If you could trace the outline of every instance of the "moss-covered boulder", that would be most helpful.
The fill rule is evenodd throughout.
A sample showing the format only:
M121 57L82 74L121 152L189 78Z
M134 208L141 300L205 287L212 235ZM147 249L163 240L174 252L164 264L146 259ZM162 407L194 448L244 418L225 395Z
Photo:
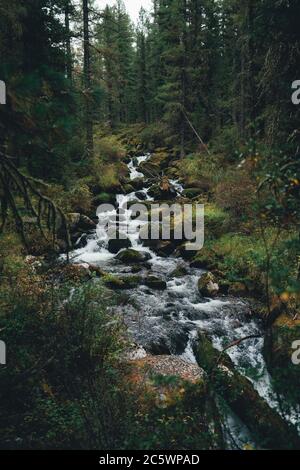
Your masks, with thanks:
M198 363L209 375L211 385L215 392L221 396L234 412L246 425L256 438L260 447L264 449L298 449L300 445L300 438L295 427L289 424L272 408L268 404L258 393L248 379L237 372L233 363L228 355L224 353L222 354L212 346L210 339L205 335L200 333L194 347L194 352Z
M131 179L130 184L136 191L141 190L145 187L145 179L143 178L136 178L132 180Z
M102 281L105 285L107 287L114 290L123 290L135 288L142 283L142 281L141 277L132 275L128 276L120 276L108 274L102 277Z
M125 193L126 194L127 194L131 193L135 191L135 189L132 184L131 184L127 183L129 184L125 184L123 185L123 189Z
M152 276L152 275L146 278L144 282L146 286L152 289L159 290L165 290L167 286L166 282L162 279L156 276Z
M176 255L181 256L183 259L188 261L192 259L196 256L197 252L197 251L193 249L193 247L191 243L187 241L184 241L186 242L180 244L176 251Z
M118 234L119 236L119 238L113 238L109 239L108 244L108 249L110 253L117 254L120 250L125 249L126 249L132 246L131 242L128 237L127 238L123 233L120 239L120 234Z
M70 232L86 231L90 230L94 230L96 227L96 223L88 217L82 214L78 213L68 213L67 216Z
M125 264L133 264L142 263L147 261L152 258L151 257L150 253L146 252L143 251L143 252L132 249L127 249L123 251L122 251L118 254L116 258L120 261Z
M177 278L179 278L184 276L188 274L188 272L185 266L183 265L179 265L170 273L170 277Z
M102 192L93 198L93 204L94 206L98 206L102 204L110 204L114 205L116 201L116 197L115 194L110 194L106 192Z
M217 282L216 281L215 276L210 272L208 272L203 274L200 278L198 282L198 288L200 293L205 297L212 297L217 295L219 291L219 286Z
M172 254L175 250L176 246L170 241L163 240L159 240L155 247L155 251L159 256L166 257Z
M193 268L208 269L213 270L218 264L217 260L216 259L216 255L214 251L205 245L193 258L194 259L190 262L190 266Z

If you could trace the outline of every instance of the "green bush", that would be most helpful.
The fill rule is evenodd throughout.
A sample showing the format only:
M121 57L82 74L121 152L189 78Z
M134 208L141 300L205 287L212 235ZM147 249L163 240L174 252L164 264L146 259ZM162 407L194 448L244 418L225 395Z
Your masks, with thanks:
M213 204L205 204L205 238L208 239L215 238L219 237L229 231L231 221L230 219L230 215L224 211L220 208Z
M160 122L161 123L157 123L149 125L142 130L139 135L139 138L144 148L148 151L152 151L156 148L166 147L166 141L168 134L168 130L166 125Z
M1 426L0 439L2 448L115 448L123 439L127 411L125 387L121 370L119 366L119 358L125 344L121 324L115 317L113 321L107 309L107 292L101 287L92 284L77 288L73 291L68 288L46 288L42 279L36 280L37 284L34 299L30 289L18 296L14 290L6 293L6 315L1 316L2 339L7 343L9 366L0 369L0 402Z
M116 136L112 135L111 136L103 137L99 139L96 134L95 143L95 154L96 158L100 158L103 162L116 163L126 156L126 151L123 145L119 141Z

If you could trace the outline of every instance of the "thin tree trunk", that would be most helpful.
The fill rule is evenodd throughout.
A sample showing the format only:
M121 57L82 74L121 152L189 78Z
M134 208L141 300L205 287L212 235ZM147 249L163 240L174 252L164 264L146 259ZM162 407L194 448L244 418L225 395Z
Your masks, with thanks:
M66 0L65 9L65 20L66 40L66 68L67 76L70 81L72 81L72 59L71 44L70 23L70 0Z
M93 130L92 107L92 103L91 76L91 68L90 47L89 24L89 13L88 0L83 0L83 24L84 46L84 80L85 106L86 134L86 154L89 159L93 158L94 149L93 140Z

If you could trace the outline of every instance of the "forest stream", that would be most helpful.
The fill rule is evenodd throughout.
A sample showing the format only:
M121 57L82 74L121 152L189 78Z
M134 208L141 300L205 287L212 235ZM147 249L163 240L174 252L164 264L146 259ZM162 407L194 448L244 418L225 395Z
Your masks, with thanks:
M125 310L122 305L114 307L114 311L122 315L130 336L136 345L136 349L132 353L134 358L140 358L147 355L169 354L178 356L188 363L196 363L193 347L199 330L209 335L215 348L220 350L239 339L253 335L262 336L257 338L251 338L228 350L229 355L238 371L249 379L261 397L265 399L270 407L274 408L287 420L297 424L297 412L283 410L277 397L272 389L271 380L264 361L263 352L264 327L252 312L250 303L245 299L222 295L214 298L204 298L199 292L197 285L200 276L205 272L201 269L193 268L183 258L173 256L163 257L159 256L141 242L137 229L137 222L131 218L131 210L126 207L129 202L141 200L154 201L148 194L149 186L145 178L145 186L141 191L116 195L119 229L123 222L128 223L128 235L132 248L144 256L145 260L138 275L142 277L153 276L164 284L165 288L152 288L146 285L141 285L124 291L130 297ZM73 263L87 263L96 265L114 276L132 276L132 266L124 264L117 259L117 255L110 252L108 248L108 234L103 228L103 222L116 215L108 212L97 214L101 221L95 233L88 236L86 246L74 250L70 256ZM252 439L247 429L234 414L228 413L226 419L232 435L240 447L244 442ZM144 176L138 167L141 163L151 159L151 154L130 159L128 166L131 181ZM180 195L184 188L175 180L169 181ZM184 275L177 277L174 273L177 268L183 269Z

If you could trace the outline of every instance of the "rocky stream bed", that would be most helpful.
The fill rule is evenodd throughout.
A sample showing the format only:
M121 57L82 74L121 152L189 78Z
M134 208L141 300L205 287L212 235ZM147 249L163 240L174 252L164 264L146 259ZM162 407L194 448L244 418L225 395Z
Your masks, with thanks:
M85 243L74 250L71 255L72 263L94 265L105 273L104 280L108 286L121 292L122 302L113 310L123 317L134 346L130 354L133 360L145 359L155 364L156 371L165 369L176 374L176 365L180 368L179 375L184 376L184 365L186 365L186 374L192 373L193 378L198 375L195 369L199 368L199 377L203 374L204 362L199 351L199 339L203 336L209 339L213 352L220 351L235 341L248 336L255 336L227 350L229 364L218 364L229 378L234 376L236 382L246 380L237 393L241 396L245 393L246 401L242 406L249 406L248 414L239 411L238 403L226 398L230 406L226 413L226 420L235 444L230 443L228 447L242 447L243 443L256 441L250 436L261 432L268 432L268 428L262 429L249 418L249 414L255 416L255 408L259 401L258 412L266 415L260 419L277 425L280 429L278 433L286 433L288 421L297 424L297 413L293 410L283 413L276 395L273 391L263 355L264 326L254 314L248 300L219 294L217 288L210 299L207 292L199 287L199 280L205 274L204 270L194 267L189 261L180 257L180 249L174 249L167 241L154 244L142 242L137 229L137 222L132 216L130 206L134 201L149 204L157 199L157 187L149 182L145 164L151 163L151 154L138 157L131 157L128 165L130 184L126 188L134 190L125 194L116 194L116 207L111 213L98 211L99 225L85 239ZM122 232L125 223L129 226L128 235L122 240L110 240L104 226L118 211L118 230ZM172 191L169 198L180 199L184 189L177 180L170 180ZM181 361L166 361L167 356L176 357ZM270 446L281 439L277 436ZM297 439L293 430L291 439ZM160 365L158 357L163 358ZM253 400L251 404L250 394Z

